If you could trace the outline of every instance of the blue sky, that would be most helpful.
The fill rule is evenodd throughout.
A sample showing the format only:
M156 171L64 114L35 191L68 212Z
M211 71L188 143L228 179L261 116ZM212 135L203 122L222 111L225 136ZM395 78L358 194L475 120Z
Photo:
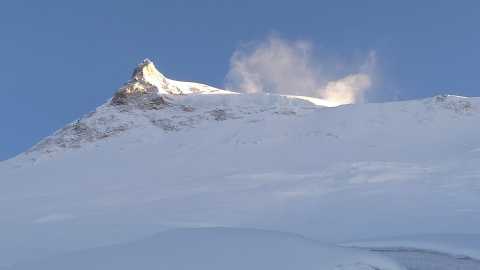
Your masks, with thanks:
M329 82L339 82L351 75L366 73L370 83L362 95L361 102L379 102L423 98L446 93L467 96L477 96L480 79L480 36L477 29L480 24L480 1L473 0L453 1L432 0L417 1L345 0L315 1L219 1L165 1L143 0L80 1L58 0L53 1L1 0L0 5L0 72L1 76L0 121L0 160L8 159L26 150L45 137L104 103L130 76L135 65L146 57L150 58L164 75L173 79L199 82L222 88L229 84L235 63L252 63L255 57L263 58L261 66L250 66L249 73L266 74L270 67L282 67L281 63L273 63L259 53L266 48L279 48L271 57L290 55L289 62L277 72L292 72L291 66L296 66L295 80L313 79L312 86L326 87ZM283 91L281 85L271 85L278 92Z

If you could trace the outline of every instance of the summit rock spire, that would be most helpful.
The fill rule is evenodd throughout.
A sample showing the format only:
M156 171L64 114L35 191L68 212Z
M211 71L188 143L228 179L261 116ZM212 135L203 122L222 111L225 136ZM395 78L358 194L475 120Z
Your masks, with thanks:
M152 61L146 58L134 68L132 78L123 85L115 94L111 102L112 105L134 105L137 107L144 109L157 109L167 104L161 94L181 94L180 92L170 89L168 80L156 69Z
M151 61L147 58L146 58L136 66L133 73L132 78L133 79L136 77L145 77L143 78L150 77L156 77L154 76L164 77L155 67L152 61Z

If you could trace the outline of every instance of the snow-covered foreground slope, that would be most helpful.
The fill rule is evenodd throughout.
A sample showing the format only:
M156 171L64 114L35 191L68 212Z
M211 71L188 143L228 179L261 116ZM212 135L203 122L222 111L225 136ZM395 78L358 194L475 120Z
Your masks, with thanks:
M303 269L307 270L332 269L366 270L371 269L399 270L404 269L393 261L372 252L324 244L296 235L277 232L246 229L205 228L201 229L179 229L161 233L128 243L87 250L78 251L24 263L4 268L8 270L28 270L47 269L51 270L98 269L110 269L123 270L140 269L144 270L157 269L184 270L199 269L219 270L272 269L280 270Z
M150 62L146 61L138 66L132 78L105 104L50 136L25 153L0 164L0 264L7 264L59 253L123 243L172 228L223 227L255 228L297 233L322 242L335 242L409 234L454 233L480 234L480 124L480 99L446 96L404 102L327 107L316 105L303 98L264 94L239 94L199 84L171 81L156 71ZM317 104L330 105L319 100Z

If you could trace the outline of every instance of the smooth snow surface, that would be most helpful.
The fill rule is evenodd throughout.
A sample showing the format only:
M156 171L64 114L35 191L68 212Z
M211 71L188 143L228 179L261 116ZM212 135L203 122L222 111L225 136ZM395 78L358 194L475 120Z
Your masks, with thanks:
M181 270L201 269L218 270L254 270L273 269L280 270L303 269L301 270L336 269L362 270L373 269L398 270L403 268L391 260L372 252L324 244L293 234L247 229L205 228L203 229L179 229L161 233L139 240L123 244L88 250L84 250L33 261L4 268L8 270L28 270L47 269L51 270L98 269L109 269L124 270L139 269L143 270L158 269Z
M106 103L48 137L25 153L0 163L0 266L51 255L124 243L173 228L226 227L252 228L296 233L323 242L336 242L401 235L463 233L480 235L480 99L445 95L426 99L391 103L347 105L335 107L318 106L306 99L262 93L239 94L194 83L176 82L163 77L147 60L136 68L133 77ZM480 250L480 244L474 243L469 250Z

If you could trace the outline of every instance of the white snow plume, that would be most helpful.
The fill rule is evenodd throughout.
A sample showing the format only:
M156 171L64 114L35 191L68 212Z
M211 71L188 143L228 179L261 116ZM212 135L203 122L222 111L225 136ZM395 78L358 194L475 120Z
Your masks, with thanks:
M230 68L225 80L226 88L245 93L260 92L267 92L281 94L308 96L325 99L340 104L347 104L365 101L365 94L373 85L373 72L375 68L375 53L371 52L368 56L366 63L357 68L355 73L345 75L345 72L339 72L345 64L341 63L325 66L312 60L313 44L307 41L299 40L292 42L286 40L275 34L271 34L263 41L256 41L240 45L231 57Z
M326 86L322 88L317 91L318 95L327 100L335 102L341 104L347 104L365 101L364 95L366 90L370 88L372 84L372 80L368 74L358 73L360 74L354 74L338 80L334 81L328 82Z

